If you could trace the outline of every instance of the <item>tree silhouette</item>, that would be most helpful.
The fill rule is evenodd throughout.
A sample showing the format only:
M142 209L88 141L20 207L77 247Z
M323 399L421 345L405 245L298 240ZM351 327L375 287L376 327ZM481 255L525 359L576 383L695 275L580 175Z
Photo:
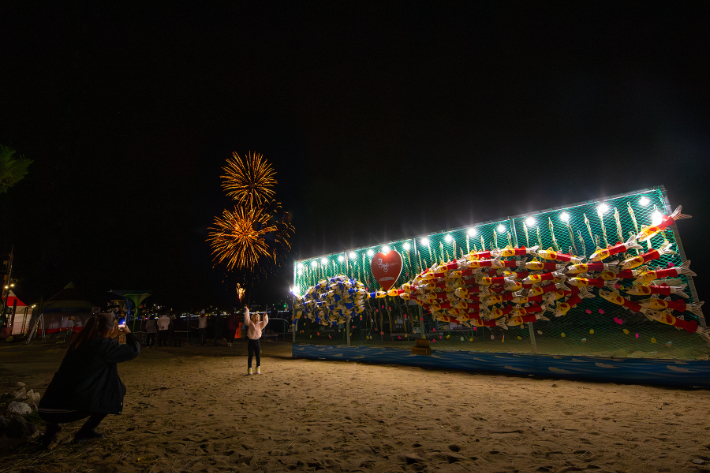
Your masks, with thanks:
M21 156L15 157L16 150L0 144L0 193L6 193L9 189L26 176L29 165L34 161Z

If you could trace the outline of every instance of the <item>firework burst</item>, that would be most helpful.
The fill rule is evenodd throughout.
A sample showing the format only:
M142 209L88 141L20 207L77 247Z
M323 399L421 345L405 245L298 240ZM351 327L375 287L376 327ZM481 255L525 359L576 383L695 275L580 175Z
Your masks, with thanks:
M261 208L240 206L235 207L234 211L224 210L221 217L215 217L214 227L210 227L210 232L207 239L212 249L213 258L219 263L225 263L230 271L236 268L253 270L263 258L277 263L283 252L291 249L289 239L294 227L285 221L272 222L272 215Z
M228 196L236 201L249 207L259 206L273 199L275 192L272 187L277 183L275 177L276 173L272 166L261 154L249 153L243 158L234 151L232 158L227 160L227 164L223 168L224 175L220 176L223 180L222 186Z

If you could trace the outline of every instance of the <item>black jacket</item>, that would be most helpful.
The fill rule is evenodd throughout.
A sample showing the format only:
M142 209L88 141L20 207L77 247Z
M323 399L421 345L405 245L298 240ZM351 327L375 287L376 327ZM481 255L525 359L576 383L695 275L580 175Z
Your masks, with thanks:
M39 405L40 409L65 409L97 413L120 414L123 406L123 400L126 390L118 374L117 363L132 360L140 353L140 344L134 335L131 333L126 335L126 345L121 345L115 340L102 337L92 340L76 351L68 351Z

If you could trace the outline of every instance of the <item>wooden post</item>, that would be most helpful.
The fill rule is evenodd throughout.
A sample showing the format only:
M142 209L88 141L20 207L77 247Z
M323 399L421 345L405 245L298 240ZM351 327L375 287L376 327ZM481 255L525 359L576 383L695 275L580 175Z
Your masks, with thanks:
M351 316L348 315L347 317L346 324L346 332L347 330L346 336L347 346L349 346L351 345L350 334L350 326Z
M426 338L425 327L423 319L423 311L422 307L418 304L417 303L418 309L420 326L421 336L420 338Z
M296 318L296 310L294 306L294 298L292 295L291 299L292 317L292 323L291 327L292 333L292 344L296 344L296 337L297 325L298 321Z
M528 327L530 335L530 338L533 350L533 354L537 352L537 348L535 336L534 331L533 324L532 322L528 322Z
M393 328L391 310L390 312L389 307L386 296L384 299L385 308L387 309L388 318L389 322L390 333L390 337L392 338Z

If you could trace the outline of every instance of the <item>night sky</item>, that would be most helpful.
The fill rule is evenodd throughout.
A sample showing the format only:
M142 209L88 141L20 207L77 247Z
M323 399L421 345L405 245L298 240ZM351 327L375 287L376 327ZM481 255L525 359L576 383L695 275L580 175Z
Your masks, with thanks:
M664 184L673 207L679 204L694 218L678 224L702 300L709 296L710 76L708 69L710 2L675 2L665 10L613 3L501 3L381 2L194 2L75 2L71 5L5 1L0 4L0 142L34 160L27 178L0 197L0 251L7 253L14 244L18 296L29 303L51 296L71 280L99 305L109 300L108 289L153 289L151 301L183 309L233 305L236 279L213 265L206 237L213 218L231 203L220 188L221 167L232 153L262 152L278 172L277 198L294 215L293 251L284 268L254 288L251 302L265 303L285 298L293 277L292 258L304 258Z

